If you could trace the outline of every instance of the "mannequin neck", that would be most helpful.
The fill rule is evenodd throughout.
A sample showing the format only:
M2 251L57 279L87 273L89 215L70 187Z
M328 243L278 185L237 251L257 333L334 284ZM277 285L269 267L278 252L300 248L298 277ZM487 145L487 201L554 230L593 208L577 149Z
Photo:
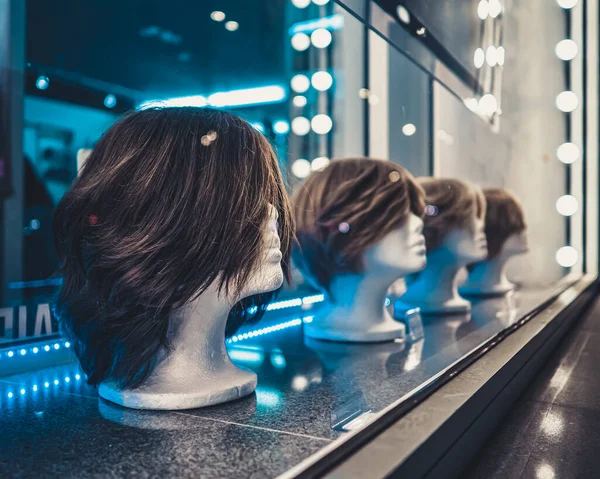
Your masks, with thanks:
M457 275L461 268L465 266L455 255L446 248L442 247L429 252L427 256L427 266L407 288L406 298L428 298L426 302L443 302L458 298Z
M330 308L347 317L347 321L360 321L363 325L378 324L391 317L386 308L385 303L387 290L396 278L387 275L367 274L345 274L333 276L330 287L331 295L329 302Z
M507 266L508 262L512 255L500 253L496 258L475 264L469 274L468 280L466 284L471 287L478 286L492 286L509 284L506 274Z
M205 292L179 309L173 312L170 322L168 334L168 340L171 347L169 353L163 352L149 379L149 381L169 382L173 380L179 381L186 376L200 374L202 369L235 367L229 358L225 345L225 330L230 310L232 306L231 302L217 292L216 280Z

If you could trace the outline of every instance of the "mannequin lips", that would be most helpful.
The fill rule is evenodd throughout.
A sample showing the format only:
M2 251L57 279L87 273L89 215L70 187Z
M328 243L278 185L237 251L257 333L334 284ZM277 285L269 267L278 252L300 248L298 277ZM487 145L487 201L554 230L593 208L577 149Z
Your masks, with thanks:
M281 244L279 236L275 234L270 240L268 244L268 250L267 257L268 255L268 260L274 262L280 262L283 256L280 250Z
M419 254L425 254L426 252L426 246L425 237L421 235L419 240L415 243L413 244L412 248L417 249Z

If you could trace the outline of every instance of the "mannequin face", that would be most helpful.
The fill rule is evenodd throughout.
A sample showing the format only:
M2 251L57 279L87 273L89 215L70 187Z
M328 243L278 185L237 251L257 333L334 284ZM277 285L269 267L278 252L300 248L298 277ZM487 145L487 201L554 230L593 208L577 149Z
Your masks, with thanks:
M282 286L284 277L281 265L282 253L280 250L280 240L278 232L278 213L275 207L269 204L269 208L270 212L268 222L264 225L263 232L263 256L255 272L250 277L242 293L242 298L257 294L264 293L275 290Z
M514 255L523 254L529 251L528 238L526 229L520 233L517 233L510 236L505 242L502 249L502 253L506 255Z
M483 219L474 218L471 228L456 229L447 234L443 244L457 259L461 263L467 264L484 260L487 256L487 242L485 232L485 223Z
M426 264L426 256L425 239L423 235L423 220L412 213L403 226L389 233L378 243L366 249L364 255L364 274L384 274L388 273L395 278L422 270Z

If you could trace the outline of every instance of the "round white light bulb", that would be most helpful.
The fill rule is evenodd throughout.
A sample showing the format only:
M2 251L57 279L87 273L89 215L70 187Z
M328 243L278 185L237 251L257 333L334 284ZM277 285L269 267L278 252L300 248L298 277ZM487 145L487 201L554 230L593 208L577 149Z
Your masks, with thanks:
M558 213L564 216L572 216L577 212L578 208L578 201L574 196L570 195L562 195L556 202L556 209Z
M225 27L227 30L232 32L238 30L239 26L238 22L234 21L229 21L225 23Z
M295 50L299 51L303 51L307 50L310 46L310 38L307 34L303 33L297 33L292 36L291 41L292 46Z
M475 51L474 56L474 66L479 69L483 66L485 59L485 53L483 49L478 47Z
M570 9L574 7L578 2L578 0L557 0L558 5L562 8L565 9Z
M559 59L566 61L572 60L578 54L578 49L577 45L573 40L569 39L565 39L557 43L555 50L555 52Z
M307 76L301 74L297 74L292 78L290 83L292 90L298 93L304 93L309 89L310 85L310 81Z
M328 0L312 0L314 4L321 6L325 5L330 1Z
M490 94L486 94L479 100L478 107L478 112L482 115L487 116L491 116L497 111L498 107L497 100L494 95Z
M213 11L210 16L212 20L218 22L222 22L225 18L226 16L224 12L220 11Z
M305 117L299 116L292 120L291 126L293 133L299 136L303 136L309 133L311 125L310 121Z
M578 105L578 99L576 94L571 91L563 91L557 95L556 100L556 105L559 110L566 113L574 111Z
M311 78L312 85L316 90L321 91L326 91L331 87L333 82L333 78L331 74L326 71L318 71L313 74Z
M557 157L562 163L569 164L573 163L579 159L580 153L578 146L573 143L568 142L560 145L557 149Z
M498 17L501 13L502 12L502 8L501 4L499 0L489 0L489 13L490 17L494 18Z
M406 136L410 136L414 135L416 131L416 127L414 124L410 123L406 124L402 127L402 133Z
M489 11L489 4L487 0L481 0L478 5L477 10L478 17L482 20L484 20L488 17Z
M302 9L308 7L310 4L310 0L292 0L292 4L296 7Z
M298 178L302 179L308 177L311 171L311 163L305 159L297 159L292 165L292 173Z
M312 171L320 171L324 169L328 166L330 162L329 158L325 157L316 157L311 163L311 167Z
M557 251L556 256L556 260L559 265L565 267L571 267L575 265L578 261L579 257L578 253L576 249L570 246L563 246Z
M293 104L297 107L302 107L306 105L307 104L307 100L305 96L299 95L293 97Z
M332 38L332 34L326 29L321 28L313 31L310 38L312 43L315 47L320 49L325 48L331 44Z
M312 118L311 123L312 130L316 133L321 135L329 133L331 131L333 124L332 119L328 115L324 114L318 114Z
M497 54L497 64L501 66L504 65L505 59L505 51L504 47L500 46L501 47L498 47L496 52Z
M406 8L402 5L398 5L397 8L397 14L399 18L403 23L408 24L410 23L410 14Z

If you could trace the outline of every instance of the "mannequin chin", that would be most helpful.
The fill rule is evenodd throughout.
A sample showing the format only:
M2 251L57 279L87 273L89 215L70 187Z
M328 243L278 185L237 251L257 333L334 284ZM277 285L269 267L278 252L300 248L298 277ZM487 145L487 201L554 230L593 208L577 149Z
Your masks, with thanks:
M483 219L474 218L470 227L452 230L447 233L439 247L428 253L427 258L427 266L408 287L406 293L395 302L394 307L399 310L405 310L412 307L419 307L422 313L464 313L470 311L470 303L459 295L457 287L457 276L460 270L468 264L486 259L487 253L487 246Z
M363 251L363 271L358 274L339 274L332 277L329 288L330 293L328 301L312 322L304 326L305 336L314 339L350 342L373 342L388 341L405 337L405 325L394 320L385 307L386 294L388 289L394 281L408 274L422 270L426 264L425 240L423 236L423 221L417 216L411 213L403 226L390 232L376 244Z
M467 280L460 288L460 292L465 295L470 296L501 295L505 294L515 289L515 285L510 282L506 275L506 271L509 260L515 256L524 254L529 252L527 232L523 231L512 235L507 238L500 251L494 258L479 262L473 265Z
M237 399L252 393L257 385L257 377L254 372L240 368L232 363L225 347L225 329L229 313L234 304L245 297L275 290L283 284L282 257L277 229L277 211L271 206L270 218L264 232L264 255L256 271L250 277L239 297L227 297L218 291L218 280L214 282L198 297L174 312L168 333L171 349L168 353L162 352L149 376L142 385L134 389L122 389L112 382L103 382L99 388L99 396L122 406L139 409L170 410L198 408Z

